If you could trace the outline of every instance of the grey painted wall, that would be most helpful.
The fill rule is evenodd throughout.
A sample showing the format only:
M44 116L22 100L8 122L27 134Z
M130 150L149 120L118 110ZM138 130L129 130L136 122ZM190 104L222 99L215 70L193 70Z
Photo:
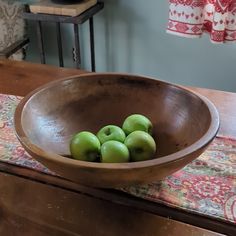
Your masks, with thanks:
M211 88L236 92L236 44L230 44L216 45L211 43L207 35L200 39L188 39L170 35L165 32L168 16L168 0L104 0L105 6L104 10L95 16L96 65L99 72L106 71L126 72L150 76L177 84L188 85ZM55 31L53 24L45 25L44 36L47 54L47 64L57 64L57 51ZM67 67L73 67L73 62L71 58L73 41L72 26L63 26L63 33L64 51ZM81 43L83 62L83 66L86 70L90 68L89 55L89 49L88 24L86 23L80 28L81 38ZM27 60L34 61L39 61L36 45L35 32L34 24L30 24L31 43L28 52Z

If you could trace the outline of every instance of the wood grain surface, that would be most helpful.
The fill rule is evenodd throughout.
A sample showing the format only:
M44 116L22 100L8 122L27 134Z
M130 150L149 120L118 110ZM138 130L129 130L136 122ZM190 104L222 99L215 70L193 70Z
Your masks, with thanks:
M221 123L220 126L219 135L228 136L235 138L236 138L236 93L208 89L202 88L194 88L192 87L191 89L196 92L200 94L205 96L213 102L217 108L220 115L220 119Z
M236 235L236 229L235 225L196 215L162 205L135 198L117 191L111 190L106 191L99 189L85 187L61 178L44 174L28 169L3 163L0 163L0 190L2 194L0 197L0 235L48 235L49 230L51 235L99 235L97 232L101 233L100 235L107 235L104 229L108 227L107 231L112 235L116 235L116 233L127 235L175 235L179 236L200 235L219 235L216 233L210 232L204 229L210 229L228 235ZM16 62L5 60L0 60L0 93L12 94L22 96L27 94L34 89L50 81L69 76L85 73L84 71L72 69L65 69L43 65L24 62ZM221 120L221 125L219 133L222 135L236 137L236 94L220 91L198 88L189 88L209 98L217 106ZM56 214L57 210L48 213L47 205L53 203L60 203L60 213ZM64 221L55 219L55 217L67 214L67 219ZM99 226L91 225L91 220L98 219ZM67 200L63 202L63 196L67 196ZM143 229L147 229L147 234L143 233ZM38 200L37 196L41 196L42 200ZM161 231L167 226L167 231ZM104 217L108 219L102 221ZM83 221L83 225L78 223ZM98 230L96 227L102 227ZM73 209L77 214L73 213ZM22 231L18 231L19 227ZM197 227L206 228L201 229Z
M75 16L79 15L88 9L93 6L97 3L97 0L85 0L79 3L71 4L70 3L66 4L62 4L56 3L50 0L40 0L35 3L29 4L30 11L33 13L56 14L55 15ZM66 2L65 0L64 3Z
M119 235L128 236L132 235L149 236L156 235L175 236L216 236L221 235L216 233L169 219L162 218L156 215L112 203L81 194L76 193L53 186L47 185L26 179L2 173L0 173L0 211L1 216L0 227L0 235L5 235L9 236L14 235L55 236L69 236L82 235L87 236L91 235L98 236L121 236Z
M53 171L75 182L89 186L112 188L146 183L161 180L185 166L200 155L214 138L219 128L219 116L214 106L207 100L194 95L189 91L161 81L153 80L140 76L116 73L91 73L83 76L52 82L24 99L17 107L14 120L16 133L22 145L30 155ZM120 126L126 117L134 113L143 114L151 119L153 126L152 135L158 142L158 152L154 154L153 159L141 162L117 163L103 163L80 161L63 157L70 155L68 143L76 131L87 130L96 134L103 126L111 123Z
M0 93L16 95L20 96L24 96L33 90L46 83L55 80L66 77L80 74L85 72L81 70L73 69L60 68L52 66L37 64L24 62L20 62L8 60L0 60Z

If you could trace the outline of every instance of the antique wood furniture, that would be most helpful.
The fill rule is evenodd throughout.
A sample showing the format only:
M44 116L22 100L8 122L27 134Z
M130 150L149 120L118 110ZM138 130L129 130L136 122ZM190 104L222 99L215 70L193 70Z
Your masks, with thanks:
M164 205L143 200L115 190L105 190L85 187L55 176L49 175L18 166L0 162L0 235L7 235L125 235L181 235L191 236L200 235L215 236L221 233L228 235L236 235L235 225L228 223L219 221L182 210L172 208ZM37 87L50 81L59 79L68 76L76 75L85 72L80 70L60 68L23 62L14 62L6 60L0 60L0 93L12 94L22 96L24 96ZM219 111L221 119L220 135L236 137L236 94L220 91L198 88L190 88L206 96L215 104Z

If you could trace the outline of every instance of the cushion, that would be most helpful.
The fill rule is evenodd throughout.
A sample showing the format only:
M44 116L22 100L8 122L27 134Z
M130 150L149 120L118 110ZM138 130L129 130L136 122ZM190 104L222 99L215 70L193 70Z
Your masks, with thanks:
M21 15L24 10L24 6L20 1L10 0L1 0L0 3L0 51L4 50L5 48L9 46L13 43L21 39L25 36L26 29L26 25ZM23 57L22 51L19 52L12 57L14 57L19 59Z

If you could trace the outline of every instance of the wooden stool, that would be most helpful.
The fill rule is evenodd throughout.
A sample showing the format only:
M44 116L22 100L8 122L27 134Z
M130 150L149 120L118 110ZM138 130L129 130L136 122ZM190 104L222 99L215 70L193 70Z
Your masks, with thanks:
M61 4L55 3L50 0L40 0L39 2L28 5L28 10L23 13L23 18L27 20L36 21L37 25L37 33L38 43L41 61L42 64L46 64L44 45L42 34L42 22L55 22L57 31L57 40L59 56L59 63L60 67L64 66L62 45L61 30L61 23L70 23L74 25L74 45L75 43L74 59L76 64L76 68L81 68L80 42L79 34L78 25L82 24L89 19L90 37L91 63L91 69L94 73L95 69L95 60L94 39L94 35L93 16L98 12L104 7L104 2L97 2L97 0L84 0L79 3L71 4Z

